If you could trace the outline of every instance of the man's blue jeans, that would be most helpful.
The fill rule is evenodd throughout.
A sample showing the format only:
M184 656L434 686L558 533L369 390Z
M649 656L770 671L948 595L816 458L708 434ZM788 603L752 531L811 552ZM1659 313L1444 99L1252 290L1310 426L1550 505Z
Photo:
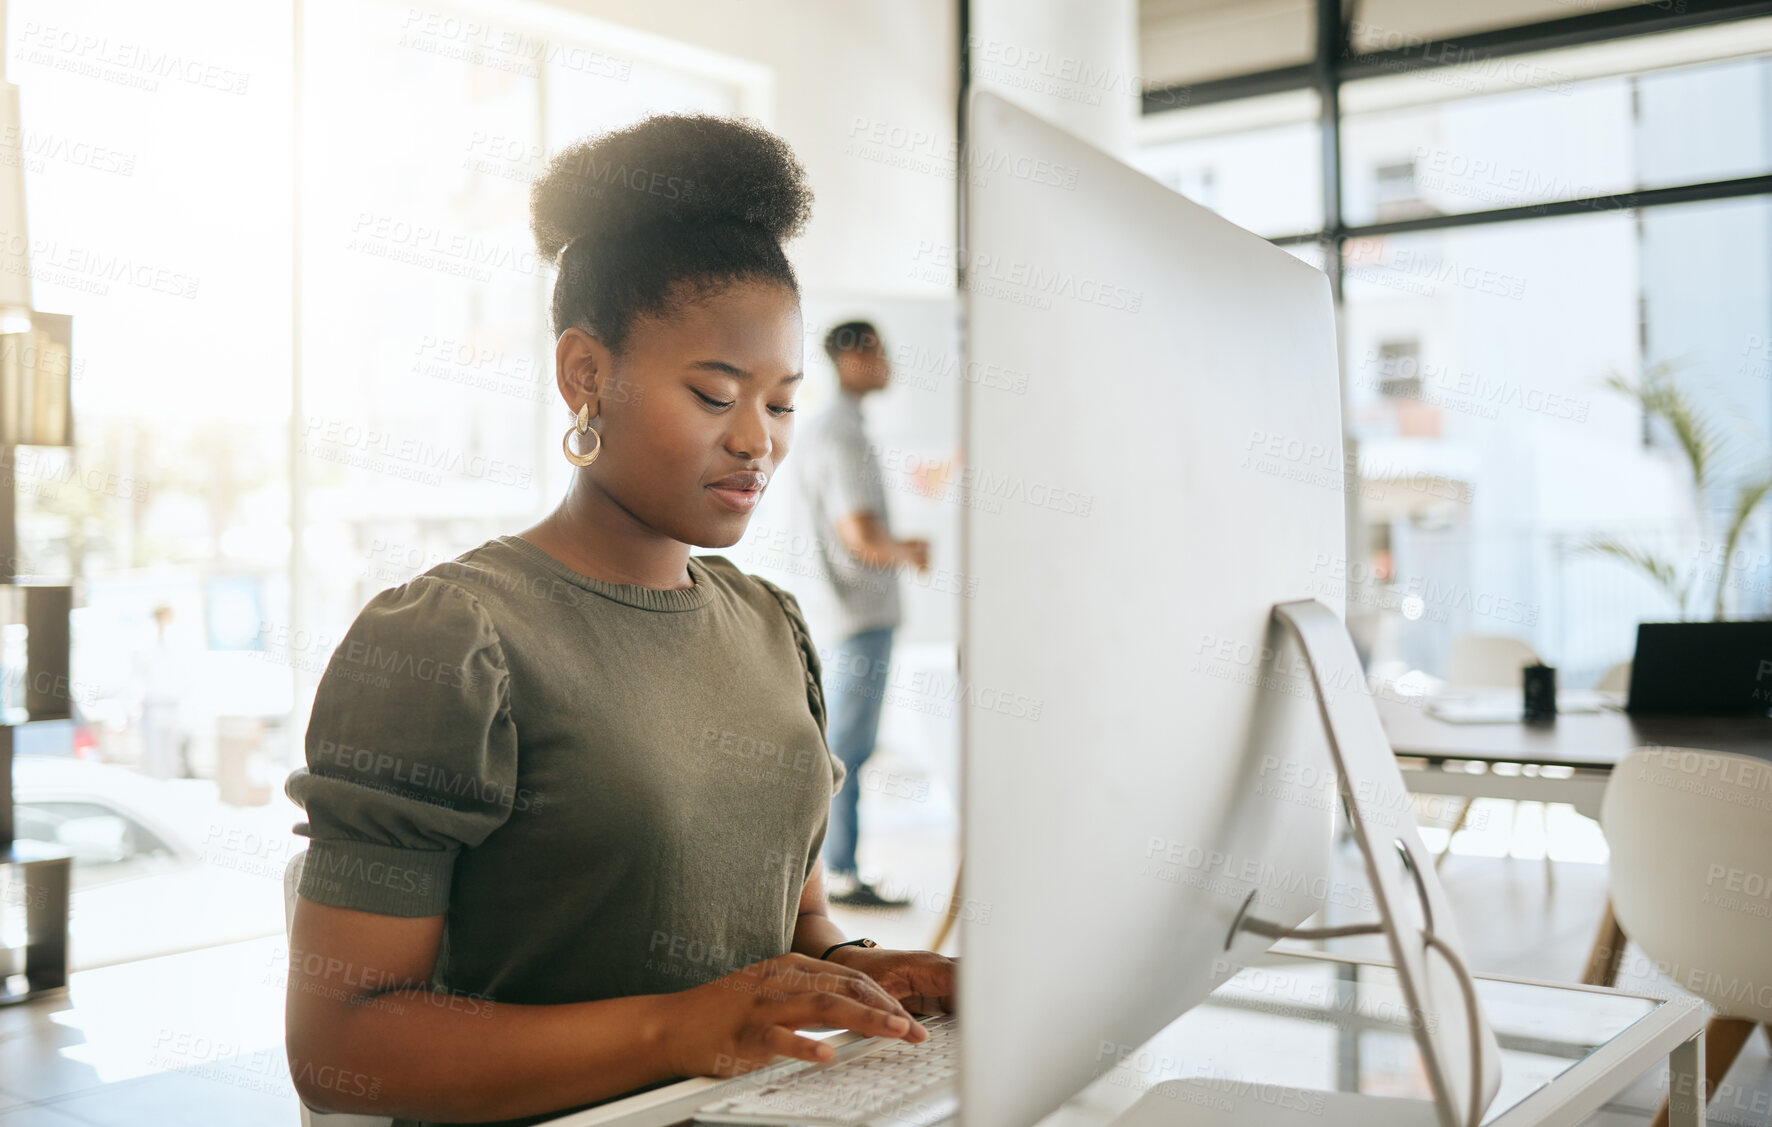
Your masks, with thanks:
M884 627L861 631L837 642L823 666L823 685L826 699L827 741L833 754L845 765L848 774L833 801L822 854L827 872L853 873L857 870L858 814L862 766L874 750L885 690L893 629Z

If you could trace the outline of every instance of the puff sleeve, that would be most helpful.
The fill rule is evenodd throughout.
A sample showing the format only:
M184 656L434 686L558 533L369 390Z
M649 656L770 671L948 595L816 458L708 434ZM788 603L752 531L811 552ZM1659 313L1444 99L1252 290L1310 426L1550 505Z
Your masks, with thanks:
M761 577L752 575L754 579L773 595L785 613L800 656L802 668L805 675L808 706L815 718L821 735L826 739L826 750L832 773L832 796L836 794L845 780L848 768L829 750L821 661L796 597L792 593Z
M284 790L307 814L294 831L311 839L297 891L314 902L389 915L419 917L443 914L448 907L454 863L462 849L476 846L508 819L516 792L517 735L510 711L508 669L497 634L483 606L466 588L445 579L421 574L368 600L331 656L315 697L305 738L306 766L291 773Z

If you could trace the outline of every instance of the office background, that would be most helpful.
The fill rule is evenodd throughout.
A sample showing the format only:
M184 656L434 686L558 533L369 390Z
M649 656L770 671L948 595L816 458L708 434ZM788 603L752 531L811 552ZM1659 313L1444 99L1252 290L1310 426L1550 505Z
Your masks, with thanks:
M1018 100L1329 273L1340 302L1348 461L1283 451L1285 470L1346 494L1350 543L1316 570L1323 593L1343 593L1368 672L1420 694L1447 678L1458 639L1473 634L1518 638L1576 688L1598 685L1630 655L1638 620L1772 615L1772 4L1692 0L1363 0L1340 9L1293 0L1115 0L1035 6L1004 0L817 3L810 0L575 0L490 3L6 0L5 79L19 89L19 121L0 138L0 167L21 182L29 208L0 245L35 309L73 315L73 446L14 464L22 576L72 580L70 721L21 735L20 759L69 759L84 769L29 825L86 850L75 893L76 969L282 932L281 864L298 844L281 790L331 647L370 595L548 511L566 487L545 310L551 275L527 236L527 184L564 143L662 110L750 114L786 138L807 168L817 201L807 233L789 248L806 294L808 412L836 394L818 339L834 320L870 316L882 327L895 379L866 405L898 534L931 539L931 574L904 578L907 611L864 805L873 813L863 861L914 902L911 938L942 913L957 857L955 621L968 581L954 566L964 458L956 443L959 381L1008 396L1040 374L967 369L954 294L961 266L986 284L1000 264L965 263L956 228L956 181L980 172L958 156L960 77ZM1560 806L1538 820L1486 802L1456 851L1599 867L1607 851L1594 823ZM814 548L786 536L772 495L728 556L792 589ZM5 706L22 705L24 629L5 625ZM150 778L151 748L171 740L173 777Z
M899 532L932 540L932 573L908 579L897 683L882 729L913 770L953 782L954 604L967 588L953 557L963 462L955 442L958 380L1009 396L1038 375L965 370L954 293L958 70L1121 152L1133 165L1329 271L1341 297L1349 464L1304 459L1289 468L1346 491L1352 530L1346 556L1320 562L1322 590L1343 593L1370 671L1410 686L1441 678L1460 634L1517 636L1578 688L1628 658L1638 619L1765 615L1772 606L1772 506L1735 515L1772 463L1772 261L1768 223L1772 18L1755 4L1362 3L1335 20L1306 3L970 4L964 31L955 5L519 4L486 8L313 0L290 7L10 3L7 76L22 92L11 152L29 198L28 263L36 308L74 314L74 445L21 468L19 553L25 574L77 576L71 671L82 756L140 765L146 743L144 655L168 646L191 671L176 706L180 752L196 776L234 768L263 793L287 770L329 650L368 595L544 512L565 487L543 309L550 273L527 242L526 183L563 142L663 109L755 114L795 145L818 194L812 226L791 249L807 293L809 411L834 394L817 329L840 316L874 316L885 330L895 382L867 405ZM1714 448L1697 488L1677 431L1608 379L1640 383L1649 374L1676 385ZM807 546L785 536L771 496L732 556L790 586L804 580ZM68 455L100 488L63 485ZM154 607L171 608L157 644Z

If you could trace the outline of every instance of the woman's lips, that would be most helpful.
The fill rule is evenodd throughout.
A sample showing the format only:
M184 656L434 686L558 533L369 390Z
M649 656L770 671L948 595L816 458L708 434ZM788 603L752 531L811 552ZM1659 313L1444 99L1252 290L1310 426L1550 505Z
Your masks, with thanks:
M761 496L763 489L745 489L719 485L711 485L706 487L720 503L737 512L749 512L755 507Z

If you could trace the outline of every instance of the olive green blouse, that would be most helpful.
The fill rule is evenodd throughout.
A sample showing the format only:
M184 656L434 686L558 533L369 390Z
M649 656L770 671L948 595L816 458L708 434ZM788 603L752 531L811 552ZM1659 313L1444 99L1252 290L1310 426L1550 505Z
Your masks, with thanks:
M553 1004L682 990L791 949L801 890L823 844L830 801L846 770L827 748L819 659L794 595L716 555L689 557L689 588L663 590L611 583L580 574L522 538L504 534L369 599L335 650L317 691L306 735L306 762L285 785L308 819L295 830L311 839L298 891L314 902L389 915L446 917L435 983L458 996L463 1013L498 1003Z

